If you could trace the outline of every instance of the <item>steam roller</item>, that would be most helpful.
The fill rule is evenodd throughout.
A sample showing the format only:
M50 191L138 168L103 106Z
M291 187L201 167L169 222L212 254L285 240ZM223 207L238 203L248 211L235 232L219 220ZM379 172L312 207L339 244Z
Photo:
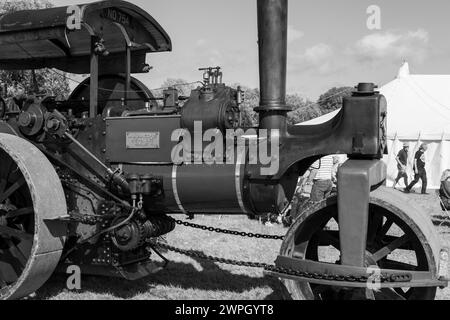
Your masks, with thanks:
M289 126L286 115L292 110L286 103L288 0L257 0L260 87L259 123L256 127L246 128L240 125L243 91L222 82L223 73L220 67L201 68L204 77L188 98L179 96L177 88L167 88L158 93L152 92L130 74L149 72L151 68L146 62L147 54L172 51L171 39L158 22L144 10L126 1L110 0L80 5L73 11L73 6L11 13L0 16L0 70L28 70L41 69L90 75L65 99L35 94L0 98L0 299L18 299L37 291L54 272L65 272L71 266L78 266L83 275L105 276L133 280L158 276L161 267L160 237L176 231L174 215L211 214L262 215L279 210L286 199L291 202L299 179L315 161L327 155L346 154L349 160L339 168L337 196L309 205L291 225L274 265L265 265L265 273L281 279L288 299L387 299L416 300L434 299L438 287L448 286L440 242L428 213L412 206L402 194L386 188L386 166L382 160L387 151L387 101L370 82L359 82L351 96L344 98L342 110L332 119L317 126ZM79 21L79 25L66 25L71 20Z

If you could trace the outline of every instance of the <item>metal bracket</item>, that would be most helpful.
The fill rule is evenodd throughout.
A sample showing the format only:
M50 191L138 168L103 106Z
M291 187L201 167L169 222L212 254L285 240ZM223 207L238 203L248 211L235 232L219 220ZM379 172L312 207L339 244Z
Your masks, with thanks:
M349 160L338 170L338 212L340 236L341 256L341 264L360 267L364 267L365 261L365 255L369 214L369 200L371 189L375 186L380 185L386 178L386 164L380 160Z
M369 282L376 280L370 278L373 271L365 267L345 266L337 264L323 263L314 261L297 259L283 256L278 256L276 263L277 267L293 271L297 271L310 274L309 277L292 274L286 274L273 271L265 271L265 274L286 279L323 285L358 288L367 288ZM418 287L446 287L448 282L444 279L435 279L431 273L426 271L410 271L390 270L380 269L378 273L389 275L390 281L376 283L381 288ZM356 280L361 277L368 280L362 281ZM345 280L349 277L353 278L353 281Z

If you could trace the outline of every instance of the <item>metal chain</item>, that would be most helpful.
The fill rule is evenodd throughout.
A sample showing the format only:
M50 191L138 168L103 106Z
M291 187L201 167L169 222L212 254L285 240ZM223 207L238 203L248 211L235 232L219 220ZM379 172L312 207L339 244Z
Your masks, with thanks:
M182 249L171 246L170 245L158 242L156 245L161 248L174 252L185 255L190 257L197 258L204 260L208 260L225 264L239 266L244 266L254 268L265 268L269 266L263 263L255 262L250 262L234 260L230 259L220 258L208 255L202 252L191 250Z
M370 276L335 275L331 274L327 274L313 273L280 267L273 265L264 263L235 260L216 257L208 255L202 252L191 250L182 249L159 242L155 245L163 249L185 255L193 258L197 258L230 265L241 266L253 268L261 268L267 271L310 279L346 282L358 282L363 283L368 281ZM411 282L411 274L407 273L403 274L392 274L382 273L377 280L382 283L407 282Z
M230 265L241 266L252 268L261 268L267 271L310 279L319 279L332 281L355 282L368 282L369 276L347 276L327 274L312 273L280 267L273 265L264 263L236 260L216 257L197 251L177 248L157 241L156 245L160 248L164 249L191 257ZM284 236L261 234L237 231L205 226L173 219L176 224L192 228L213 232L251 238L263 239L284 240ZM411 281L411 277L410 273L391 275L385 273L380 275L378 280L382 283L389 282L407 282ZM71 219L87 224L94 224L100 222L105 217L82 215L73 215Z
M260 234L248 232L244 232L224 229L195 224L184 221L179 220L175 220L175 223L179 225L183 225L183 226L212 232L244 237L262 239L280 240L284 240L284 236L274 235Z

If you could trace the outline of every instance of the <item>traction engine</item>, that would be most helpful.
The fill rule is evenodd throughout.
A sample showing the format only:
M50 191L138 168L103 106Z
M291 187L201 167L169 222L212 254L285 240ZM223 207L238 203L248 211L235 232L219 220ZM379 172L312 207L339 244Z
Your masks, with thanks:
M130 74L148 72L151 68L145 61L147 54L172 50L170 37L148 13L128 2L112 0L80 5L79 29L67 27L67 7L15 12L0 17L0 70L15 70L51 68L65 72L89 75L64 102L52 97L23 96L0 100L0 299L19 298L37 290L56 270L77 264L85 274L122 277L133 281L159 271L152 258L159 254L160 237L175 230L174 214L225 214L262 215L278 209L284 199L292 200L299 177L318 159L329 154L347 154L349 159L338 171L338 196L311 205L298 217L286 234L276 265L266 268L266 272L282 280L291 297L297 299L433 299L437 288L447 286L447 281L439 273L440 245L430 219L398 194L385 188L386 168L381 159L387 151L386 134L387 102L372 83L359 83L351 97L345 98L341 112L327 123L315 126L288 126L286 120L290 108L286 103L287 0L258 0L260 89L259 124L258 128L242 128L240 112L244 92L224 84L220 67L203 68L203 82L187 97L180 96L176 88L166 88L158 97ZM369 269L374 267L379 271L376 290L368 286L371 280ZM396 259L395 251L407 252L407 260Z

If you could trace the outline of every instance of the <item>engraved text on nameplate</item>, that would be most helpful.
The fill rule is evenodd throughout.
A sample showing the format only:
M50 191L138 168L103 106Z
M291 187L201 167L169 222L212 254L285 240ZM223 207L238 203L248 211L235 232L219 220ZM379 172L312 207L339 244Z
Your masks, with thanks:
M160 149L160 132L126 132L126 149Z

